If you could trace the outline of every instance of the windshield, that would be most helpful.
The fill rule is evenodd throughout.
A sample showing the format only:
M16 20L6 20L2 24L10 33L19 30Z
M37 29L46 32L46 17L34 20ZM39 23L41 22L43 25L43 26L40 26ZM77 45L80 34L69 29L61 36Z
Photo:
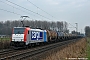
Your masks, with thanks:
M23 34L24 33L24 29L26 28L14 28L14 34Z

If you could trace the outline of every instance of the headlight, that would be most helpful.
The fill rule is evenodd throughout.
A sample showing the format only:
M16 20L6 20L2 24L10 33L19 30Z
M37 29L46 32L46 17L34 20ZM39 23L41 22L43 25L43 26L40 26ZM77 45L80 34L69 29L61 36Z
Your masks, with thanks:
M12 39L12 41L15 41L15 39Z

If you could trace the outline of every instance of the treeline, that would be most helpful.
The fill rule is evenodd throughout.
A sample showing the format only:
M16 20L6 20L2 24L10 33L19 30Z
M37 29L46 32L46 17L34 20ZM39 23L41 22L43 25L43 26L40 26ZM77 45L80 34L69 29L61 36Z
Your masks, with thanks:
M82 34L80 32L76 32L75 30L70 32L73 34L77 34L76 35Z
M90 26L86 26L85 29L85 35L88 37L90 37Z
M30 26L30 28L38 28L51 30L60 31L69 32L69 30L67 29L68 25L67 22L62 22L56 21L58 22L49 21L51 22L47 21L41 21L33 20L35 21L31 20L24 20L22 25L22 22L20 20L16 20L12 21L9 20L4 22L2 20L0 23L0 35L11 35L12 31L12 28L15 27L19 27L23 26L24 23L24 26Z

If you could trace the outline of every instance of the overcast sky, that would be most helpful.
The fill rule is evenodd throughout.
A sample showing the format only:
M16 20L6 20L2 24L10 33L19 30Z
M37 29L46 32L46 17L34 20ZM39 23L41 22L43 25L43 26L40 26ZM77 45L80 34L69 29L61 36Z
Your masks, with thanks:
M0 21L12 20L16 20L14 19L19 20L20 18L20 16L25 15L29 16L30 18L27 19L32 20L30 19L36 20L40 20L44 21L42 20L53 21L65 21L69 23L70 23L69 26L69 27L73 27L70 25L71 23L74 27L76 22L77 24L78 22L78 29L81 33L81 28L84 33L84 30L85 26L90 26L90 0L0 0ZM75 30L75 28L71 29L73 28L68 28L71 30ZM12 3L18 4L15 5L9 2L14 2ZM25 8L23 9L24 8L19 7L20 6L21 6ZM33 3L34 4L36 5L34 7ZM33 4L29 3L32 2ZM45 17L42 17L43 15ZM16 6L18 5L19 5L19 6ZM38 14L36 14L37 12ZM38 15L39 13L40 15ZM42 16L40 16L41 14ZM36 6L38 7L35 7ZM45 11L42 11L43 10ZM32 11L34 12L31 12ZM12 13L13 12L15 13ZM48 13L45 13L46 12Z

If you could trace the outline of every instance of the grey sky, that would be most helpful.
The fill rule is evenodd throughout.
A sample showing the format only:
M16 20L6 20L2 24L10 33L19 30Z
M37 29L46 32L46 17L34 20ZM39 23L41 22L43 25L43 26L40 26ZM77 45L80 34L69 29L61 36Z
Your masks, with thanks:
M89 18L90 14L90 0L28 0L30 1L35 4L35 5L39 7L39 8L36 7L34 6L26 0L8 0L8 1L6 0L0 0L0 9L4 9L12 12L20 14L20 15L18 15L11 13L1 10L0 11L0 21L11 20L20 19L20 16L21 15L27 15L31 18L27 18L30 20L32 19L37 20L41 20L56 21L65 21L69 23L70 23L75 26L75 23L78 23L79 29L80 32L82 28L83 32L84 32L84 30L85 26L89 25L90 27L90 16ZM14 2L15 3L21 6L33 11L42 15L48 18L50 19L47 19L36 14L26 10L15 5L12 5L14 4L7 2L9 1ZM50 15L47 14L38 8L44 9L43 10L49 13ZM74 30L76 28L72 29L70 27L70 30ZM68 26L71 27L73 26ZM10 5L7 5L8 4ZM19 9L16 9L17 8ZM22 10L24 11L21 11ZM50 16L51 15L53 16Z

